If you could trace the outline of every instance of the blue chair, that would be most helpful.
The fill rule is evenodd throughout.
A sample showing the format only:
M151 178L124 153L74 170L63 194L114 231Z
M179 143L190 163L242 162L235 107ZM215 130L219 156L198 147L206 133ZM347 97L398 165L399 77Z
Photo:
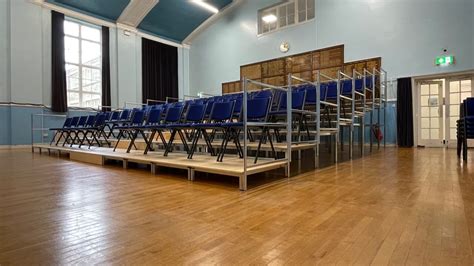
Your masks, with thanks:
M131 115L132 110L128 109L125 109L120 112L120 116L116 120L112 120L112 118L110 122L111 126L106 126L108 127L110 131L108 137L113 136L115 137L114 131L117 126L122 126L128 123Z
M243 118L238 122L232 122L224 123L221 125L224 129L224 135L217 161L222 162L227 148L228 142L232 140L234 143L238 152L239 157L243 159L243 151L239 137L241 132L244 128ZM247 100L247 122L268 122L272 99L271 97L263 98L257 98L259 97ZM262 130L262 131L257 149L254 163L257 163L258 158L261 148L261 144L268 140L270 144L275 159L277 158L277 154L275 151L271 135L270 134L269 126L261 125L248 125L248 128L257 128Z
M65 146L65 143L69 142L70 134L70 130L75 127L77 127L78 121L79 123L80 117L78 116L74 116L76 117L72 117L69 128L63 129L60 137L58 140L62 138L64 135L64 140L62 144L62 146Z
M71 148L76 142L79 139L78 134L77 128L81 128L85 126L88 116L81 116L78 121L76 125L67 129L66 132L67 135L66 138L65 142L63 143L63 147L67 141L68 143L68 139L72 140L71 141L70 146ZM72 138L72 135L74 135L74 138Z
M303 119L305 114L304 110L305 106L306 92L305 90L293 90L291 98L292 102L292 106L291 111L292 116L298 116L298 118L293 120L297 126L298 130L297 131L297 137L299 138L301 133L301 129L303 126ZM269 114L274 122L281 120L285 120L287 113L287 93L282 93L279 100L279 105L277 111L271 111ZM278 142L281 142L280 134L278 129L274 129L276 137ZM307 125L305 125L307 130L307 135L309 139L310 134Z
M56 142L56 144L57 146L59 142L63 135L63 132L68 128L71 126L72 119L73 118L69 117L67 118L66 118L62 126L63 127L55 128L51 128L48 130L54 131L56 131L55 132L51 140L50 145L54 142L58 134L61 132L60 136L59 137Z
M144 116L146 116L144 124L137 123L136 125L130 125L129 124L128 129L130 133L130 141L129 145L127 149L127 153L129 153L132 147L136 148L135 143L135 142L139 135L139 133L144 140L147 146L149 145L149 141L152 141L152 139L148 140L147 136L145 135L145 131L149 130L147 128L152 126L156 126L160 124L161 120L162 108L150 108L149 112Z
M166 125L166 127L171 133L170 138L168 144L168 149L165 150L164 155L166 157L170 151L171 153L173 146L173 142L177 133L180 138L185 150L185 151L189 153L189 148L187 143L189 138L185 136L186 134L185 130L194 128L192 126L203 121L205 115L206 105L197 103L193 104L190 104L187 109L185 117L183 122L179 123L174 123Z
M116 143L113 149L114 153L121 139L126 136L130 139L132 139L131 134L133 130L133 127L139 127L143 125L143 122L145 118L145 111L143 110L135 110L133 113L132 118L129 124L121 126L116 126L118 127L114 128L119 130L119 132ZM134 144L132 145L136 148ZM129 150L127 150L128 154Z
M217 130L223 130L222 123L231 122L233 116L233 112L235 104L235 101L230 101L226 102L214 102L207 123L196 124L192 126L197 130L192 143L191 148L188 154L188 159L192 159L197 146L199 140L202 135L210 152L212 156L216 155L215 151L212 145L212 140L206 130L208 129Z
M167 129L168 124L178 123L181 119L183 111L183 107L181 106L176 107L172 107L166 106L166 114L163 123L157 123L144 126L143 128L150 131L151 133L149 138L147 144L144 154L148 154L148 151L152 150L152 143L154 138L157 133L160 138L162 143L165 148L165 152L168 148L167 142L164 137L163 131Z
M95 116L89 116L84 127L80 128L76 128L78 132L83 134L83 137L79 144L80 149L86 140L89 145L89 149L95 142L100 148L102 145L98 138L103 136L108 146L110 147L110 142L108 141L107 134L105 134L104 130L106 123L106 116L104 113L100 113ZM88 138L89 134L91 135L92 141ZM90 122L93 119L92 126Z

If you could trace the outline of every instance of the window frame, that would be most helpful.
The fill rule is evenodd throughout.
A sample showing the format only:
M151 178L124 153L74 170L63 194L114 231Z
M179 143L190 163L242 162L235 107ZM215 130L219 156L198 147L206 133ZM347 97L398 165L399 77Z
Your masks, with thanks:
M70 105L69 98L67 103L68 107L77 108L95 108L88 106L84 106L83 103L84 94L94 95L98 95L102 99L102 91L98 92L88 91L84 91L83 86L83 68L86 68L98 70L100 73L100 83L102 86L102 36L101 27L97 25L92 24L69 17L65 17L64 22L76 23L79 27L77 36L71 35L64 31L64 38L72 38L78 40L78 62L80 63L75 63L66 61L66 47L64 47L65 61L65 71L66 69L66 65L70 65L74 66L78 68L78 85L79 85L77 90L72 90L66 84L66 90L67 94L72 93L79 93L79 105ZM99 66L85 65L82 61L82 52L83 48L82 41L87 41L99 45L100 49L100 62ZM90 40L82 37L82 30L81 26L98 29L100 33L99 37L99 41ZM66 74L66 80L68 77ZM93 83L89 84L92 85Z
M258 10L257 15L257 37L263 36L269 34L295 26L304 24L314 20L316 17L316 2L313 6L313 11L312 18L308 19L308 2L313 0L305 0L305 6L306 20L299 22L299 7L298 2L301 0L286 0L271 6ZM275 29L264 32L263 31L264 22L262 20L263 14L271 11L276 10L276 14L277 19L276 23L276 27ZM293 3L294 7L294 24L288 24L288 5ZM287 11L285 16L287 20L285 26L280 26L280 8L285 6Z

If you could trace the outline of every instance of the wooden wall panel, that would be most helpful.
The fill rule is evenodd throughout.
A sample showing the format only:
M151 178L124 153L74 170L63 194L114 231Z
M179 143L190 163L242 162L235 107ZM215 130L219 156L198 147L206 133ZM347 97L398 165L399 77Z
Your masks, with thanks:
M367 60L367 62L366 67L368 71L372 72L374 67L375 68L380 71L381 65L381 58L379 57L377 58L375 58Z
M313 58L312 57L312 53L307 53L305 54L298 55L294 56L291 56L286 58L286 73L290 73L295 74L297 73L311 71L312 69L312 62Z
M253 64L244 66L241 67L241 79L244 77L251 79L257 80L262 78L261 64L259 63L255 63L257 64Z
M262 79L262 82L268 84L278 86L282 86L286 85L287 81L286 82L286 78L283 74L282 76L277 76L269 78L266 78Z
M365 68L371 71L374 67L380 70L381 64L381 59L380 57L344 63L344 45L337 45L339 46L330 47L309 52L289 56L241 66L240 69L241 79L246 78L251 79L272 85L281 86L287 85L287 76L289 73L306 80L315 81L318 69L322 73L333 78L337 78L338 71L341 70L351 76L353 68L362 73ZM235 93L243 90L240 81L222 83L222 90L223 94L228 93ZM248 90L258 90L262 87L251 84ZM292 84L298 84L297 80L293 80ZM327 78L321 78L321 82L327 80Z
M263 62L261 64L261 73L262 73L261 77L264 78L279 76L284 76L285 74L285 60L286 59L282 58L280 59Z
M319 71L323 74L333 79L337 79L337 75L339 71L341 68L340 66L336 66L336 67L321 69ZM317 72L318 70L314 70L313 73L313 79L314 81L317 80ZM321 76L320 81L327 81L330 79L326 77L324 77L326 76Z
M223 83L222 86L222 94L235 93L241 91L240 86L241 88L241 81L233 81L235 82L231 82Z
M313 69L319 69L330 68L343 65L344 61L344 46L340 45L342 46L339 46L328 48L313 52Z
M314 81L313 77L313 73L310 69L309 71L301 72L293 74L295 76L308 81ZM292 82L293 85L299 84L303 82L301 82L297 80L293 79ZM287 85L286 83L285 85Z

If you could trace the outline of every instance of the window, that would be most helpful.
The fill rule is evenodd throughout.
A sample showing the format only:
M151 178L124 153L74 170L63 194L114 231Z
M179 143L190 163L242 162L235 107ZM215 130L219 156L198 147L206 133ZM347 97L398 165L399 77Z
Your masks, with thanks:
M67 85L68 101L68 106L75 107L91 107L96 108L101 105L101 94L102 88L101 67L102 63L101 52L101 32L100 28L95 26L74 20L67 19L64 23L65 43L65 65Z
M309 20L314 19L315 15L315 0L289 0L274 6L269 7L259 11L258 16L258 34L263 34L275 31L279 29L294 25L305 22Z

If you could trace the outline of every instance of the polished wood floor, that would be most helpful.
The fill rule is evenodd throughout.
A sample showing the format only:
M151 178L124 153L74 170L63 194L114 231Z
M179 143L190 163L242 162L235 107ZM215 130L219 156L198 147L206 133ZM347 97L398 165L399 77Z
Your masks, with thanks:
M249 264L296 265L305 264L416 265L473 265L474 215L474 159L466 164L459 163L454 150L430 149L387 149L376 154L286 179L278 178L273 182L250 186L248 192L238 192L232 178L200 176L195 183L186 181L185 173L168 170L161 171L155 176L142 169L123 170L118 166L92 166L46 155L33 154L28 151L0 151L0 265L21 264L168 264ZM270 177L263 175L253 178L264 179Z

